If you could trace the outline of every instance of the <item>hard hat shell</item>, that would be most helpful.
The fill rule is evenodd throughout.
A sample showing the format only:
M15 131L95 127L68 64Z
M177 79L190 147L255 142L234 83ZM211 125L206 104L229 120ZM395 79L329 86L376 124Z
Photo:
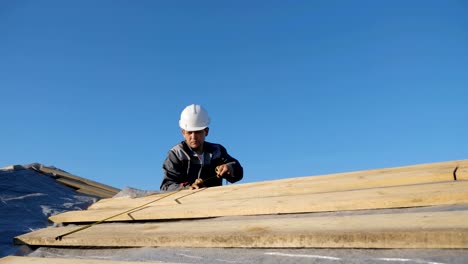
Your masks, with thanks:
M187 131L197 131L202 130L209 126L210 122L210 118L207 111L200 105L193 104L186 107L181 113L179 122L179 126L183 129Z

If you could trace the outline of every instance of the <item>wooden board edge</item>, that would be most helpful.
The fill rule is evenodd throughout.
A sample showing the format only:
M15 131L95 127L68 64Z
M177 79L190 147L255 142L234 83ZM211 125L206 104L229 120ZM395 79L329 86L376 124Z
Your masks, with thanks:
M84 178L75 175L59 170L45 166L41 165L41 166L39 170L45 173L51 173L65 178L69 178L74 180L83 182L83 183L103 189L104 189L115 194L117 194L120 190L120 189L112 187L111 186L100 183Z
M439 212L427 212L390 214L345 215L316 217L312 215L287 218L251 218L216 221L212 220L167 222L136 224L103 224L69 235L58 242L54 237L79 227L48 228L16 237L17 241L26 244L40 246L74 246L109 247L181 247L246 248L401 248L468 248L468 224L465 220L468 216L468 211L443 211Z
M107 264L128 264L157 263L172 264L176 263L161 262L157 262L123 261L116 261L112 260L102 259L66 258L59 258L55 257L51 258L39 257L17 256L7 256L0 259L0 264L49 264L102 264L100 263Z
M468 181L446 183L397 187L350 191L341 193L309 194L286 197L263 197L256 199L247 199L239 201L225 201L221 203L179 204L170 205L154 204L131 211L132 208L125 207L120 209L99 209L80 211L70 211L49 217L50 221L57 223L68 223L93 222L105 219L112 222L141 220L141 221L198 218L243 215L289 214L298 213L347 211L429 206L468 203ZM107 219L112 216L112 219Z
M88 185L84 183L67 178L58 177L55 180L60 183L64 185L68 186L76 190L81 193L88 194L92 196L96 196L100 198L109 198L115 195L114 193L110 192L105 189L102 189L94 186Z

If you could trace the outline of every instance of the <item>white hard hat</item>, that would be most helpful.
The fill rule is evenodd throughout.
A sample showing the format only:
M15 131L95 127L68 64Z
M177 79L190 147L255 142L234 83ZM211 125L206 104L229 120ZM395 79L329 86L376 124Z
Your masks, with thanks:
M179 122L179 126L183 129L187 131L197 131L202 130L209 126L210 121L210 117L208 116L208 112L200 105L193 104L188 106L182 111L181 116Z

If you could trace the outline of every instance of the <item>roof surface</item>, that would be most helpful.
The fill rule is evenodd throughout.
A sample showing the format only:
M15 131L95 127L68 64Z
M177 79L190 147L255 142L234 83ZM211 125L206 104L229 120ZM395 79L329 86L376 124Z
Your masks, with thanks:
M140 261L156 261L186 263L312 263L378 263L400 262L413 263L468 263L468 216L467 161L448 162L329 175L298 178L247 184L238 184L192 191L184 190L179 192L154 194L138 198L120 197L99 200L86 210L74 210L54 215L50 218L57 226L29 232L16 238L17 243L29 245L30 251L22 254L34 257L55 257ZM126 214L111 218L107 222L91 226L86 225L129 210ZM57 236L83 227L87 228L64 237L61 241L55 240ZM64 223L73 223L73 225L60 227ZM22 184L18 183L14 186L21 188ZM38 177L28 172L29 177ZM30 189L30 194L39 192ZM50 180L48 185L56 187Z

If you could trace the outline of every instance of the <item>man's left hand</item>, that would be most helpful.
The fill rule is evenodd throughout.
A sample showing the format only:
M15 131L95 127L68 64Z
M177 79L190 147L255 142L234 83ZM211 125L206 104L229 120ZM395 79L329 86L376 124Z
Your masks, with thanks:
M221 178L231 174L230 168L227 164L223 164L216 167L217 178Z

